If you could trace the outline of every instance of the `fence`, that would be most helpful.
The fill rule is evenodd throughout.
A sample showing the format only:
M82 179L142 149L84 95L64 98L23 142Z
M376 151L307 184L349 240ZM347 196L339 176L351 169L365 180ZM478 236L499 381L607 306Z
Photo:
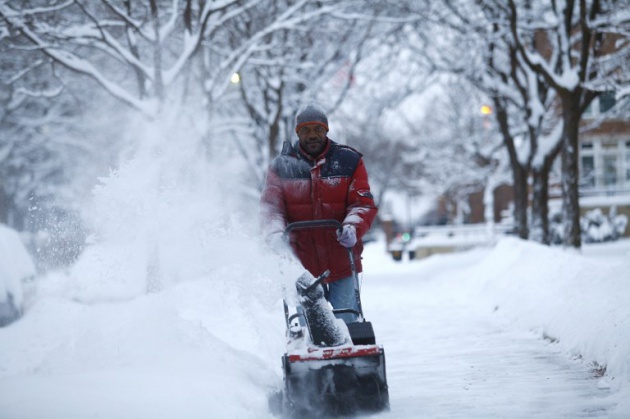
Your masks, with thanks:
M389 249L392 255L395 260L401 260L405 254L411 259L423 258L438 253L450 253L456 251L463 250L478 246L486 246L494 244L498 236L509 234L513 229L512 225L494 224L470 224L468 225L428 226L416 227L413 232L413 237L407 242L397 241L392 243Z

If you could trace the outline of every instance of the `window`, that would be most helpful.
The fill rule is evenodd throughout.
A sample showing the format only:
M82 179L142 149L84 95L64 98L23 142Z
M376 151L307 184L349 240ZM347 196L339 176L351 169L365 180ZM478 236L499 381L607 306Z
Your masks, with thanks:
M617 156L603 156L603 165L604 185L608 186L617 185Z
M616 193L622 190L630 190L630 138L620 138L614 135L603 135L597 138L587 137L580 144L580 155L579 159L580 169L580 175L579 184L581 188L599 193Z
M600 113L604 113L610 109L615 105L616 101L614 92L603 92L599 97L599 109Z
M595 103L595 101L592 101L584 111L582 115L585 118L589 118L594 116L595 115L595 111L594 107L596 106Z
M583 156L581 159L582 166L581 175L580 185L583 187L595 187L595 177L594 156Z

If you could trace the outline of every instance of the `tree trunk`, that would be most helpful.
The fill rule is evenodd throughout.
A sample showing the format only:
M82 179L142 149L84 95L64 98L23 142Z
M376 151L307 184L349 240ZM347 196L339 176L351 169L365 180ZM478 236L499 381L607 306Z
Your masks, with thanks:
M165 94L164 83L162 75L162 41L160 37L160 32L159 9L156 0L149 0L154 38L153 45L154 74L153 87L154 93L160 104L164 101Z
M532 216L532 239L543 244L547 245L551 244L551 236L549 228L549 175L552 169L553 164L563 145L563 141L558 141L554 147L543 157L541 165L532 165L533 189Z
M529 235L528 220L527 214L528 206L528 173L518 161L512 163L512 169L514 189L514 232L522 239L528 239Z
M519 160L513 137L509 130L508 116L506 107L502 100L498 98L494 98L493 100L496 111L496 118L505 144L507 148L513 178L514 198L514 208L513 212L514 222L514 232L520 238L527 239L529 235L527 215L528 203L528 190L527 183L529 172L528 166L523 166Z
M562 173L563 211L564 233L564 239L563 243L565 247L581 248L580 210L579 197L579 168L578 164L579 144L579 123L580 117L579 106L580 88L562 97L564 126L562 154L561 153Z
M4 189L2 180L0 178L0 223L8 224L7 223L8 219L9 205L9 200L7 194L6 194Z
M130 25L126 25L126 34L129 50L134 57L140 61L140 54L136 37L134 30ZM134 66L135 77L136 75L136 81L138 85L138 90L139 96L142 100L147 96L146 91L146 79L144 73L138 68ZM126 11L129 16L132 16L131 0L125 0L124 4Z
M548 215L549 211L548 206L548 187L549 171L552 164L543 164L541 167L532 169L533 186L532 216L531 225L532 225L531 238L533 240L546 245L550 245L549 222Z
M284 84L285 83L281 82L280 87L275 90L277 97L277 103L276 112L273 120L269 127L268 149L269 155L269 161L273 160L278 154L278 141L280 134L280 126L283 110L283 100Z

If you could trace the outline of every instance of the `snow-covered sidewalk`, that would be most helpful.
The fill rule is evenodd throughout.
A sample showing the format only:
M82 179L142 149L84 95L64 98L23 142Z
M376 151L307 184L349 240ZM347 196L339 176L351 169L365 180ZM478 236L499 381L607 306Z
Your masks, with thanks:
M407 418L466 418L629 417L627 367L630 355L614 349L629 342L627 308L613 305L622 303L630 287L627 277L611 279L607 288L602 281L606 272L624 275L622 265L630 243L585 247L584 256L508 239L493 249L481 249L454 255L438 255L426 260L398 263L388 260L376 246L369 248L365 256L367 273L363 283L364 306L386 351L392 411L386 417ZM602 377L602 368L592 360L582 359L587 355L620 362L612 374ZM606 260L599 273L582 271L600 262L603 256ZM554 277L558 268L566 264L574 266L563 275ZM570 319L572 303L585 312ZM583 317L597 318L600 325L583 323ZM539 277L527 278L529 268L539 270ZM570 286L572 280L575 285L574 292L562 292L563 286ZM591 305L586 304L579 298L590 292ZM595 283L586 286L581 276L587 276ZM612 284L621 284L627 282L618 290ZM555 297L557 304L549 304Z

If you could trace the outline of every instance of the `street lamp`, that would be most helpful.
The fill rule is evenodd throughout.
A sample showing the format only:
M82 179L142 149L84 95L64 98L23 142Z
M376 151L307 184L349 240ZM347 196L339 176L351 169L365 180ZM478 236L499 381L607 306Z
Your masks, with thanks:
M489 129L490 128L490 124L489 117L493 112L493 110L491 106L487 105L482 105L480 109L480 111L483 116L483 126L485 130Z

